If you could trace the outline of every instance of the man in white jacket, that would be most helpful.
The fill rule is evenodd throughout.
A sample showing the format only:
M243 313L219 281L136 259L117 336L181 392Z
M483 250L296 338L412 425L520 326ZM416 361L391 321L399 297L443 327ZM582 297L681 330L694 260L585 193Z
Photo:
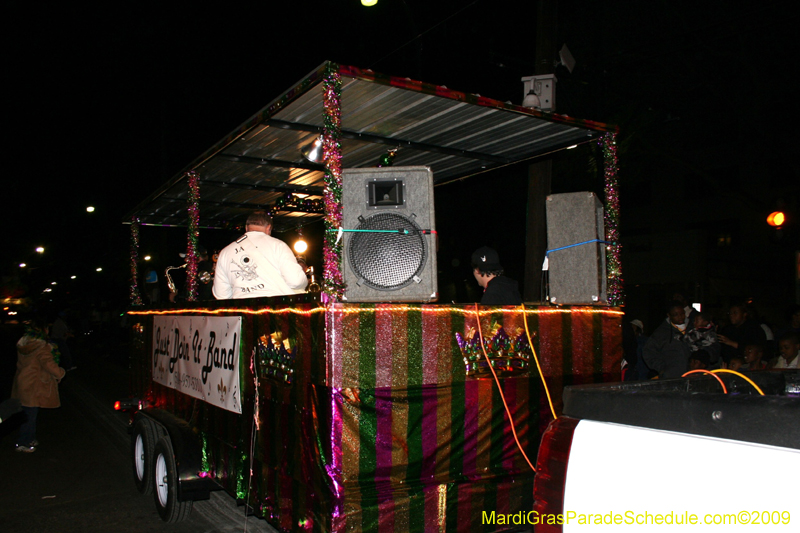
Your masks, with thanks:
M215 271L213 290L214 297L218 299L237 299L296 294L304 292L308 282L304 267L300 265L288 245L281 240L271 237L272 219L265 211L255 211L247 218L245 235L230 244L220 252Z

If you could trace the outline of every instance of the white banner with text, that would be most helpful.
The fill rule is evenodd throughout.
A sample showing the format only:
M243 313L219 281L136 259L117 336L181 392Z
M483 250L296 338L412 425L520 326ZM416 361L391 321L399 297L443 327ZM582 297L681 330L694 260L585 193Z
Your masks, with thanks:
M242 322L240 317L178 316L154 316L153 345L153 381L227 410L241 414L239 360Z

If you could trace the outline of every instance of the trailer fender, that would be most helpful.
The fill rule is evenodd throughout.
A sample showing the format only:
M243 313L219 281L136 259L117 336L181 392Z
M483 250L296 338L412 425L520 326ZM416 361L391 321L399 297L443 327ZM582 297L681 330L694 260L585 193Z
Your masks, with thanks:
M178 474L178 501L196 501L209 499L211 491L222 489L211 477L201 476L202 468L202 446L200 437L189 423L164 410L156 409L146 409L135 414L134 423L141 418L149 419L163 435L168 435L173 448Z

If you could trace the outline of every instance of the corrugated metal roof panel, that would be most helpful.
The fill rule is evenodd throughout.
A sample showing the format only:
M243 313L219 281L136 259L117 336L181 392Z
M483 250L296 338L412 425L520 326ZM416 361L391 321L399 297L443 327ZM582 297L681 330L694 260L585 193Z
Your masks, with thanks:
M324 169L305 160L300 152L321 133L324 122L322 79L326 68L338 68L341 75L342 168L374 167L389 148L399 147L394 163L398 166L422 165L431 167L437 183L468 176L495 166L523 161L567 147L613 129L605 125L557 115L548 115L474 95L465 94L411 80L387 77L367 71L327 63L322 65L185 168L196 171L200 177L202 225L215 226L242 216L253 208L272 205L287 191L302 191L321 196L324 186ZM186 224L187 182L183 171L140 204L124 221L137 217L144 224ZM321 215L287 211L275 220L317 217Z

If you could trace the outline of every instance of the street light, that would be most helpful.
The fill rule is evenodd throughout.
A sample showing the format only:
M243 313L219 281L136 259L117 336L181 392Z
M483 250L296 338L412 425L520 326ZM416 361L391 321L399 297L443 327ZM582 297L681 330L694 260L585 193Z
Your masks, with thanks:
M25 263L20 263L19 266L20 268L24 268L28 265Z
M87 206L86 209L87 212L89 213L93 213L95 211L95 207L91 206Z
M777 211L770 214L767 219L768 224L774 227L778 228L784 224L785 220L785 215L782 211Z
M41 254L45 251L44 247L41 246L37 246L35 250L37 253Z

